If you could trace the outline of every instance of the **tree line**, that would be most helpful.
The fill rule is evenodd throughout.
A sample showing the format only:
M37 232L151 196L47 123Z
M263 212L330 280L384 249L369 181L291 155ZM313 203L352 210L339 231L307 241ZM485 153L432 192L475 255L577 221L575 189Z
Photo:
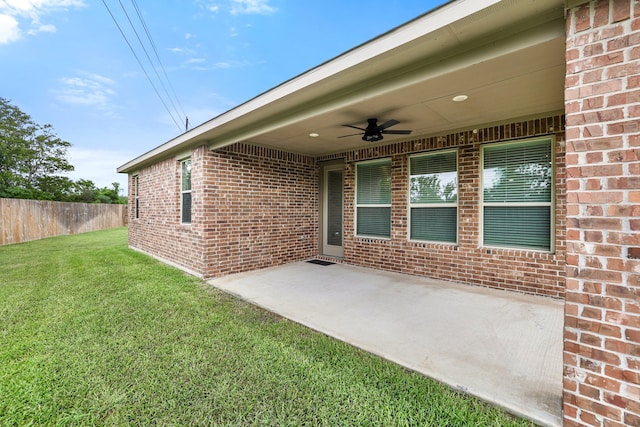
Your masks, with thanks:
M31 117L4 98L0 97L0 198L13 198L93 203L127 203L127 198L119 195L119 183L114 182L111 187L97 188L93 181L85 179L72 180L62 174L75 170L67 159L67 153L72 144L59 138L50 124L42 125L35 123Z

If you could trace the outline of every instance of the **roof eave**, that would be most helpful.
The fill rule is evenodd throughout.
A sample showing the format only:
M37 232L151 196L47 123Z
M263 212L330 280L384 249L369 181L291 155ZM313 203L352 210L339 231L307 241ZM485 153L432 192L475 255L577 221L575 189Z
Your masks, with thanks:
M381 35L291 79L204 123L137 157L117 168L118 173L131 173L143 167L197 146L210 143L213 137L212 131L218 129L232 132L234 121L241 117L251 114L295 93L299 93L308 87L399 47L406 43L434 32L455 22L499 2L501 0L453 0ZM218 147L233 141L222 144L214 144ZM305 99L301 97L300 103L304 103Z

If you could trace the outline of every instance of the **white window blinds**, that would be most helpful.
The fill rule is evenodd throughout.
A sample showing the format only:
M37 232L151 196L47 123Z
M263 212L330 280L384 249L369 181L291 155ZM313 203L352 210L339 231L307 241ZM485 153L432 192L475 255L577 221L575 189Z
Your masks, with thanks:
M542 139L515 143L490 145L483 147L483 240L485 245L528 248L551 251L552 212L553 174L552 139Z
M391 161L387 160L356 164L356 234L362 236L368 236L389 238L391 234Z

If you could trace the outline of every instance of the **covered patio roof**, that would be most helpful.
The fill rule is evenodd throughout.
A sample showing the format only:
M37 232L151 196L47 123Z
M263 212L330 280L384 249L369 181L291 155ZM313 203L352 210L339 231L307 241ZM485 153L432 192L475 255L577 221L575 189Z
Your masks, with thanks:
M318 156L361 148L367 145L359 136L337 138L354 131L341 125L366 126L367 118L378 118L380 123L390 119L399 120L398 129L412 129L412 135L386 135L380 144L447 133L564 111L565 39L564 0L454 0L304 73L220 115L119 167L117 172L130 173L150 164L203 144L213 149L240 142L275 148L296 153ZM465 94L468 98L465 102L453 102L452 97Z

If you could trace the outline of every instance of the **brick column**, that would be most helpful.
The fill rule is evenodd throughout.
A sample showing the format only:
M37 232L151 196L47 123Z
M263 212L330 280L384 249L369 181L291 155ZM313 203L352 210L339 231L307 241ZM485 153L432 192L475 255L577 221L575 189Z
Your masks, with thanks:
M564 379L564 422L566 426L581 425L640 426L640 90L640 2L636 0L602 0L586 2L567 11L566 139L567 193L567 267L565 316Z

